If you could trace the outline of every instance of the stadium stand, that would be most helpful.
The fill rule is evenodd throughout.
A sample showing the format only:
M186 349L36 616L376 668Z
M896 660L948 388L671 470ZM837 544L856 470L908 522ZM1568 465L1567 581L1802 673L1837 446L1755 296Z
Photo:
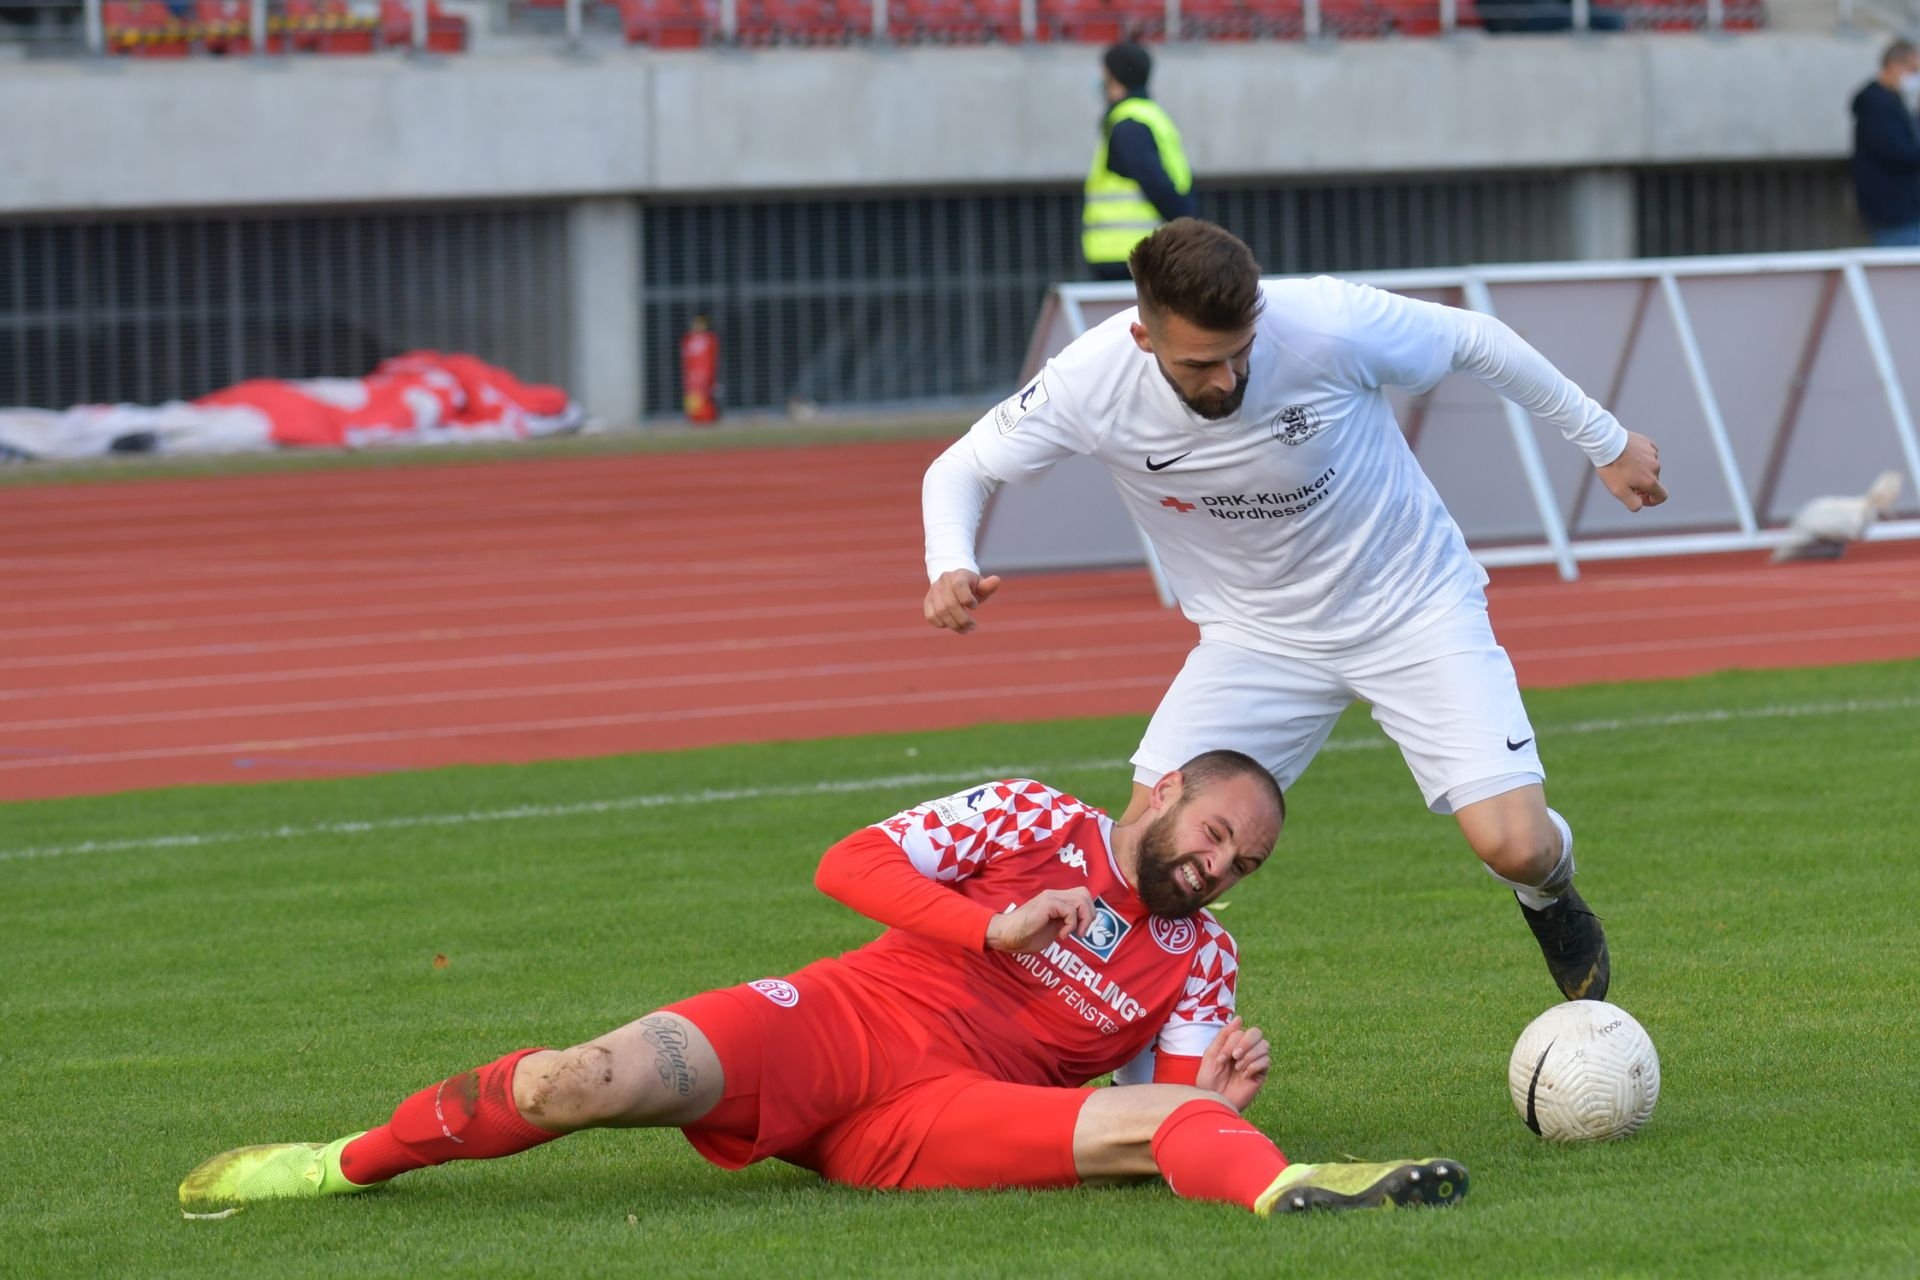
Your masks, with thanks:
M954 45L1036 42L1104 44L1121 38L1234 42L1308 39L1432 38L1448 32L1441 0L1319 0L1317 33L1309 31L1308 0L1181 0L1172 29L1164 0L1033 0L1031 30L1023 30L1022 0L883 0L885 29L876 38L872 0L734 0L731 31L722 18L723 0L584 0L587 21L596 30L621 33L627 44L657 49L823 47L870 43ZM140 58L181 58L197 53L232 56L252 53L250 0L106 0L103 11L108 52ZM267 51L337 55L413 47L412 0L271 0ZM1690 32L1713 28L1709 0L1591 0L1592 24L1597 31ZM1453 26L1492 33L1565 31L1573 27L1572 0L1455 0ZM461 53L472 47L467 17L430 0L426 48L432 53ZM506 0L504 34L552 29L567 0ZM1772 26L1764 0L1722 0L1720 27L1733 33ZM67 39L76 31L78 6L64 0L32 0Z

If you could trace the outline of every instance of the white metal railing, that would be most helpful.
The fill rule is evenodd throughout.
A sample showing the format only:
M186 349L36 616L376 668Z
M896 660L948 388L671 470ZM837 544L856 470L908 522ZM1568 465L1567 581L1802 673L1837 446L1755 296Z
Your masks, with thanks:
M1920 382L1920 349L1890 344L1882 309L1894 305L1902 333L1920 323L1920 250L1861 250L1634 261L1499 265L1352 275L1350 279L1503 317L1517 328L1547 331L1535 344L1564 367L1571 358L1591 368L1613 361L1612 387L1588 385L1595 397L1632 392L1620 415L1661 443L1675 499L1632 517L1584 504L1592 470L1576 453L1543 458L1529 414L1462 378L1449 379L1427 396L1401 403L1402 418L1443 417L1448 427L1408 433L1416 454L1459 520L1477 557L1486 565L1555 564L1563 578L1577 578L1579 561L1766 548L1785 542L1784 511L1821 492L1858 492L1880 470L1903 465L1910 487L1901 511L1920 511L1920 434L1905 380ZM1100 500L1117 507L1112 491L1069 477L1052 493L1052 474L1034 484L1002 488L980 533L981 562L1009 569L1148 562L1167 595L1139 530L1104 514L1100 544L1074 549L1075 559L1052 563L1024 534L1066 504ZM1058 285L1043 308L1022 380L1081 332L1134 304L1129 283ZM1920 519L1910 515L1876 525L1874 538L1920 538ZM1497 437L1507 440L1510 464L1486 451ZM1633 286L1638 303L1624 308L1617 286ZM1828 305L1841 288L1851 306ZM1795 311L1795 300L1828 299ZM1738 420L1729 420L1728 403L1742 406ZM1061 465L1098 469L1089 459Z

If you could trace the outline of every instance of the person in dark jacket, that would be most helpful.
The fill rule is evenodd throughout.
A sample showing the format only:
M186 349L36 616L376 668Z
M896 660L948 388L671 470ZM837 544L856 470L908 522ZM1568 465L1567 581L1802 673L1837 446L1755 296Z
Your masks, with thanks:
M1100 139L1085 183L1082 231L1083 254L1095 279L1129 280L1127 261L1133 247L1165 222L1198 213L1191 170L1178 131L1168 114L1146 94L1151 67L1150 54L1136 42L1122 42L1107 48L1102 57L1104 94L1108 105L1100 124Z
M1920 246L1920 123L1916 122L1914 103L1920 96L1920 49L1906 39L1894 40L1883 54L1879 76L1859 90L1850 103L1854 121L1854 144L1850 164L1858 211L1877 247Z

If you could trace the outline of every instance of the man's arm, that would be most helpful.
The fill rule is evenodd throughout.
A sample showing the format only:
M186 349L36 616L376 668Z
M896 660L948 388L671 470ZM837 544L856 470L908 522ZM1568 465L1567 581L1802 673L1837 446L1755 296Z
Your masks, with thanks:
M1137 120L1122 120L1110 132L1108 142L1108 167L1113 173L1137 183L1164 220L1170 221L1182 216L1193 216L1197 211L1197 202L1190 193L1185 195L1178 192L1165 170L1151 128Z
M1352 338L1362 380L1371 386L1394 385L1425 391L1449 371L1462 371L1557 428L1589 457L1609 491L1631 510L1665 501L1657 447L1646 437L1630 432L1502 321L1480 313L1409 298L1360 285L1346 284Z
M930 466L923 481L923 519L926 542L926 560L931 586L923 602L923 615L930 625L964 634L974 627L970 611L990 597L1000 584L998 575L981 578L975 558L975 541L985 506L999 482L984 470L970 436L963 436Z
M1448 308L1456 313L1458 334L1452 368L1469 374L1491 389L1559 428L1564 436L1589 456L1606 488L1631 511L1664 502L1669 494L1661 483L1658 448L1650 438L1624 429L1609 411L1597 403L1505 324L1492 316Z
M1860 147L1886 168L1901 172L1920 171L1920 134L1913 120L1906 115L1903 103L1897 100L1890 103L1883 100L1871 104L1868 110L1857 116Z
M1064 941L1068 935L1093 923L1093 898L1088 890L1044 891L1013 911L998 913L921 874L902 848L881 832L868 827L838 842L826 852L816 872L815 884L822 892L881 924L974 951L991 950L1026 953L1043 949L1049 941Z

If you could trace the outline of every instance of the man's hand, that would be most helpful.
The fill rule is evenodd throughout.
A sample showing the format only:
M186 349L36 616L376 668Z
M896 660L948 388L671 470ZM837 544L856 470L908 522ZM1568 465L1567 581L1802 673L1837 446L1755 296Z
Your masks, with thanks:
M1265 1082L1270 1066L1270 1048L1260 1028L1246 1027L1237 1015L1218 1033L1203 1055L1195 1083L1196 1087L1222 1094L1236 1110L1244 1112L1254 1099Z
M983 577L967 569L955 569L942 574L929 588L923 604L923 614L930 625L964 634L976 626L970 612L990 598L1000 586L1001 579L997 574Z
M1091 925L1095 914L1092 894L1086 887L1067 890L1046 890L1013 911L994 916L989 922L986 943L988 950L1026 954L1041 952L1049 941L1065 941L1070 935Z
M1598 474L1609 491L1631 511L1638 511L1644 506L1658 505L1668 499L1667 491L1658 479L1661 471L1658 448L1649 438L1629 431L1627 447L1612 463L1598 468Z

